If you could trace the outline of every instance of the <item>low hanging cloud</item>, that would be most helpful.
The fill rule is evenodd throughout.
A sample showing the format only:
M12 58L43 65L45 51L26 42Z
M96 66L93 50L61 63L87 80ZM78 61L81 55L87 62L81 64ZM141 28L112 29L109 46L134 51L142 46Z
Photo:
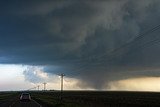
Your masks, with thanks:
M48 81L49 77L48 79L48 74L42 71L42 68L40 67L29 66L23 71L23 75L25 75L25 80L26 80L33 83L42 83L43 82Z
M139 78L132 78L124 80L114 81L111 82L107 84L108 89L113 90L120 90L125 91L123 90L130 91L143 91L141 90L146 91L159 91L160 89L160 85L158 84L160 80L160 78L158 77L143 77Z
M159 65L159 58L160 50L158 40L160 39L159 35L159 30L152 31L143 35L145 36L140 35L154 27L159 23L160 5L160 0L136 0L132 1L128 0L124 0L88 1L68 0L70 1L50 1L52 0L44 1L40 0L38 1L34 0L30 1L23 1L18 0L17 2L8 3L7 1L3 1L0 7L2 14L0 21L1 25L0 30L1 39L0 40L0 63L6 64L21 64L28 65L43 66L42 72L40 71L36 71L35 68L27 68L29 69L23 72L27 79L36 82L43 81L47 79L40 74L47 73L56 74L65 73L69 77L73 77L82 81L78 85L82 87L90 86L98 89L103 88L105 83L109 83L111 81L118 80L134 76L134 77L141 76L159 76L158 71L153 73L148 73L147 69L155 72ZM87 84L80 84L84 81ZM142 36L142 38L138 38L138 36Z
M56 89L56 90L58 89L59 91L60 87L60 81L61 83L60 79L61 81L60 75L53 74L47 73L43 71L43 67L41 66L26 66L25 70L23 72L23 76L24 74L25 81L29 82L35 85L39 85L42 89L42 83L47 83L47 89L52 89L50 90ZM85 86L85 89L93 89L93 87L91 87L86 83L87 84L83 83L82 82L82 81L78 79L69 77L68 76L63 78L64 85L64 89L67 90L78 90L76 89L80 90L83 89L82 86ZM35 89L36 87L32 88L30 89Z

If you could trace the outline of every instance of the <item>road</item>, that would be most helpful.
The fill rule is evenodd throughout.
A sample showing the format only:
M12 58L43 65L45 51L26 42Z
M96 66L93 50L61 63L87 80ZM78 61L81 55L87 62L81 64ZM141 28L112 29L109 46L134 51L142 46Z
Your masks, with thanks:
M15 102L14 102L9 106L12 107L43 107L35 101L33 100L25 102L19 101L19 100Z
M4 98L1 96L0 98L3 98L3 100L0 100L0 107L43 107L35 101L33 100L27 102L23 102L19 100L19 94L17 94L6 98Z

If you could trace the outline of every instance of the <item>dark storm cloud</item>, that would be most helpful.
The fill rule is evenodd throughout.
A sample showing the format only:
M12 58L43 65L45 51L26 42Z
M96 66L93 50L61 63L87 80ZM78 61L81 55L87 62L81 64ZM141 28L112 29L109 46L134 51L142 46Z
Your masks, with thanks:
M37 65L44 65L44 71L55 74L62 72L66 73L68 76L72 76L88 82L92 87L101 88L106 81L139 76L155 76L160 75L156 69L154 73L148 72L158 68L159 64L159 58L160 50L158 41L160 38L158 29L154 32L144 34L144 38L137 38L141 33L146 32L150 29L158 25L160 16L160 4L159 0L136 0L132 1L128 0L117 0L87 1L70 0L66 1L63 0L57 1L50 0L46 1L39 0L25 1L17 0L12 2L8 1L2 1L0 8L1 17L0 18L0 33L1 37L0 42L0 63L13 63ZM149 71L145 70L147 67Z

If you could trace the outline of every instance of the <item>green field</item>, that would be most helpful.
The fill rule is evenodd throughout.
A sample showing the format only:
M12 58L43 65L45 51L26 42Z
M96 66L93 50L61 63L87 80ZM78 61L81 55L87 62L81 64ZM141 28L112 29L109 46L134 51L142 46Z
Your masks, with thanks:
M19 96L19 92L0 92L0 102L6 101L10 99L10 98L17 97L18 94Z
M32 98L34 99L45 107L160 107L160 93L148 92L122 92L106 91L108 92L102 91L67 91L63 92L63 99L61 102L60 97L60 92L56 91L51 91L53 92L46 91L48 92L31 92Z
M41 107L160 107L160 93L156 92L128 92L106 91L64 91L63 93L62 100L60 99L60 95L61 95L60 91L29 91L33 100L34 100L40 104L43 106ZM6 105L10 105L11 103L16 101L19 100L19 97L22 92L0 92L0 107L5 104ZM7 107L9 106L4 106Z

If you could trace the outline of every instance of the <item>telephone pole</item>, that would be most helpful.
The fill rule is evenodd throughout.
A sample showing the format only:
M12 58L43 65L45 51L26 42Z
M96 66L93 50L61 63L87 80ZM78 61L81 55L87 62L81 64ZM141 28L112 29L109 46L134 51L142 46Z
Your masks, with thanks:
M60 76L61 76L61 95L60 98L62 102L62 100L63 88L63 79L65 75L65 74L62 73Z
M39 90L40 85L36 86L38 87L38 92Z
M63 78L65 75L66 74L61 74L61 93L63 90Z
M46 84L48 84L44 82L43 85L44 83L44 92L46 89Z

